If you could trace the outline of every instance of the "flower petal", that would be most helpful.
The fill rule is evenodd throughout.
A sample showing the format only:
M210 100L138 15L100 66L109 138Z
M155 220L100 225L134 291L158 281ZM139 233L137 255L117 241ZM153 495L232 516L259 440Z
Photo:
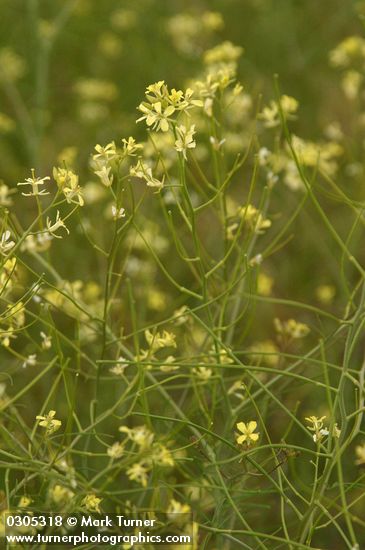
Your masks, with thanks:
M250 421L247 428L250 433L254 432L256 430L257 426L257 422L255 421Z
M240 422L236 424L237 429L241 432L244 433L246 433L247 430L246 425L244 422Z

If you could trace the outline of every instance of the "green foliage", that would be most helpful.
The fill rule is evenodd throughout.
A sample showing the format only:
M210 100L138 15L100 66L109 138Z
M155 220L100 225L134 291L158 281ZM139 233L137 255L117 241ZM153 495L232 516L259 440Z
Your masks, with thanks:
M365 13L362 2L352 8L342 1L332 14L327 3L220 0L210 3L136 1L127 8L114 1L69 0L56 2L1 0L4 43L0 50L1 132L0 233L0 428L1 512L26 508L34 511L135 513L146 510L194 513L194 526L175 525L176 531L193 532L195 549L277 548L360 549L365 543L363 512L365 448L363 416L365 405L363 338L365 317L364 218L364 85L365 41L355 15ZM313 33L313 20L329 33Z

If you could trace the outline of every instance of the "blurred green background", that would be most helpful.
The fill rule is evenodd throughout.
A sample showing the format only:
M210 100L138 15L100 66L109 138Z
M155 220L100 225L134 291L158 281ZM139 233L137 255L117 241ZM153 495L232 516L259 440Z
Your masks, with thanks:
M9 129L0 124L1 177L9 184L17 180L31 164L38 162L37 168L47 171L63 146L77 146L81 164L94 144L122 135L141 132L135 125L136 109L147 84L162 79L177 87L196 74L200 66L200 56L203 50L227 39L245 48L245 54L240 65L240 77L247 91L256 96L262 93L271 97L273 90L273 74L278 73L283 91L298 98L301 105L300 119L295 131L314 140L335 114L349 125L349 114L343 106L338 84L338 74L328 65L328 54L345 36L361 31L362 26L358 16L363 8L359 2L336 0L226 0L195 1L136 0L131 2L84 0L0 0L0 48L9 48L21 57L22 66L16 84L21 97L14 97L13 92L2 93L0 111L17 123ZM23 101L32 120L38 120L37 143L31 153L27 147L22 129L19 101ZM222 24L212 23L203 31L201 22L204 14L219 12L223 18ZM91 79L104 82L106 87L92 90Z

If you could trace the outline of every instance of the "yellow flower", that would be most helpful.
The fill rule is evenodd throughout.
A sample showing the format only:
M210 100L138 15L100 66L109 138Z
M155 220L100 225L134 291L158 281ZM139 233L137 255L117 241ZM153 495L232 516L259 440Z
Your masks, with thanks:
M208 50L204 54L204 62L208 65L223 63L235 62L242 54L244 50L239 46L235 46L231 41L226 41Z
M0 254L5 255L15 246L15 242L11 239L11 234L9 230L7 230L1 235L0 242Z
M123 455L124 451L124 445L120 442L115 442L114 444L107 449L107 453L112 459L116 459L121 457Z
M167 508L166 513L169 519L173 521L175 521L179 519L177 515L184 514L188 514L192 511L191 510L190 506L187 504L183 504L178 501L174 499L171 499Z
M103 499L99 498L94 494L89 494L83 499L81 504L90 512L96 512L101 513L101 511L99 505L102 500Z
M109 187L112 185L114 177L110 172L111 172L111 167L109 166L104 165L100 167L100 169L94 171L95 175L99 178L101 182L105 187Z
M238 214L251 228L256 234L261 234L267 229L271 227L271 220L265 219L263 215L257 208L250 204L242 207L238 209Z
M193 90L189 88L184 93L180 90L171 89L170 93L164 81L160 81L156 83L148 86L145 93L147 101L141 102L137 109L142 112L142 116L136 121L139 122L145 120L147 125L157 131L167 132L169 128L170 117L177 111L186 111L191 108L197 106L202 106L202 101L192 99Z
M150 347L151 353L154 353L160 349L167 347L172 347L176 348L176 335L165 330L161 332L152 333L149 329L145 329L145 337L147 342Z
M52 336L48 335L47 335L42 331L41 330L40 335L42 339L41 346L43 350L46 350L51 348L52 346Z
M278 334L288 336L294 339L299 339L305 337L310 331L309 327L306 324L298 322L293 319L290 319L286 321L282 321L275 317L274 322L275 328Z
M156 102L151 105L143 103L140 104L138 108L144 115L138 119L137 122L144 120L146 120L147 126L152 126L153 129L157 131L162 130L163 132L167 132L169 128L169 124L168 119L175 111L175 106L169 105L165 108L163 108L161 102Z
M13 203L12 198L11 200L10 195L16 190L10 190L8 186L6 185L1 181L0 182L0 206L11 206Z
M273 278L269 276L264 273L260 273L258 277L257 287L258 293L259 294L263 296L269 296L271 295L274 282Z
M56 431L61 427L62 423L61 421L54 418L56 413L56 411L52 410L50 410L48 414L45 416L39 416L41 415L36 416L36 420L40 420L39 425L44 428L45 428L46 432L46 435L50 435Z
M237 429L241 432L242 435L237 435L236 440L239 445L246 443L248 447L250 444L258 442L259 437L259 433L254 433L257 428L257 421L249 421L248 423L240 422L236 424Z
M163 445L158 443L153 446L151 456L151 462L157 464L161 466L174 466L174 460L169 449Z
M161 367L159 367L161 371L167 373L172 372L179 369L181 367L178 365L174 364L175 359L174 356L170 355L163 361L165 362L159 366Z
M142 179L146 182L147 186L151 187L156 188L157 192L161 190L164 184L164 177L161 181L153 177L151 168L140 160L138 160L137 165L130 167L130 175L137 178Z
M67 202L77 204L82 207L84 203L81 187L78 184L78 176L71 170L64 168L53 167L53 176L55 180L60 191L63 192Z
M58 210L57 211L56 215L56 219L54 223L53 224L48 216L47 215L46 223L48 232L54 237L57 238L62 238L62 236L61 235L57 235L56 232L59 228L64 228L69 235L69 231L64 222L60 217L60 214Z
M148 486L147 485L148 477L148 472L147 468L140 463L135 463L126 471L127 475L130 480L135 481L139 483L144 487Z
M187 156L186 153L187 149L196 148L196 143L193 137L195 133L195 125L193 124L187 129L184 125L176 126L176 130L178 137L175 142L175 148L178 152L182 152L185 160L187 160Z
M50 193L44 189L40 190L39 191L38 187L44 185L47 180L50 180L50 177L47 176L42 178L39 178L35 176L35 170L31 169L32 176L30 178L26 178L25 182L21 182L17 184L19 186L23 186L27 185L31 186L31 191L28 193L21 192L23 196L32 196L47 195Z
M315 416L311 416L304 419L312 425L306 427L310 430L314 432L313 437L313 442L318 442L320 441L329 434L329 430L323 425L323 421L327 416L323 416L319 418ZM336 426L336 430L334 430L334 434L337 438L339 436L340 432Z
M261 113L259 114L259 118L263 120L264 126L268 128L272 128L280 125L280 113L278 105L275 101L271 101L269 106L265 106ZM280 103L282 111L286 118L291 119L298 108L298 101L294 98L290 96L284 95L280 99Z
M126 433L129 439L135 443L142 449L149 448L152 444L154 438L154 434L144 425L133 428L129 428L125 426L121 426L119 429L119 432Z
M212 375L213 373L212 369L204 366L199 366L197 367L192 369L192 373L196 375L200 380L204 381L208 381Z
M56 484L50 489L49 494L51 499L55 504L59 505L68 503L74 496L74 492L66 487L63 486L59 484Z
M123 151L124 155L129 156L135 156L138 151L139 150L143 149L143 145L141 144L137 144L135 139L133 137L129 137L128 139L123 138L122 141L123 147Z
M18 506L21 508L26 508L32 503L32 499L30 497L26 496L22 496L19 501Z
M357 445L355 448L355 453L357 457L357 459L355 462L356 465L365 465L365 443L361 444L363 445Z
M114 140L113 142L108 143L105 147L98 144L95 147L96 152L93 156L93 160L96 161L100 161L104 163L106 163L117 155L116 148Z
M62 192L65 187L71 187L71 188L76 186L78 182L78 177L73 171L66 168L54 167L53 170L53 177L57 184L58 187Z
M6 260L0 272L0 294L3 294L5 290L10 291L13 285L13 281L16 277L16 271L15 273L16 265L16 257Z
M333 300L336 293L336 290L334 286L330 285L321 285L316 288L316 294L317 298L323 305L327 305L331 304Z

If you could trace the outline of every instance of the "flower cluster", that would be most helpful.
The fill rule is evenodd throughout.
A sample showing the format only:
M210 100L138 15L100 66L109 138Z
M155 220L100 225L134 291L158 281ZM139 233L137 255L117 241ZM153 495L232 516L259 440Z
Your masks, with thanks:
M137 447L137 455L139 460L131 465L126 469L126 474L130 480L135 481L145 487L147 486L149 473L151 472L154 466L173 467L175 464L171 451L159 441L155 441L155 434L148 429L145 425L141 425L134 428L129 428L125 426L120 426L119 431L126 434L128 440L133 444L134 448ZM108 454L114 459L122 456L125 448L126 442L121 442L114 445L108 449Z
M158 131L167 132L175 120L176 115L183 113L187 113L191 108L203 105L201 100L193 99L194 92L190 87L184 92L180 90L172 89L170 91L164 81L160 81L148 86L145 93L147 101L141 102L138 108L143 114L137 121L138 122L145 120L148 127Z
M317 443L321 441L330 434L329 428L324 426L323 422L326 418L326 415L319 418L315 416L311 416L304 419L311 424L307 428L313 433L312 438L313 436L313 441ZM332 432L334 437L339 438L342 431L337 427L337 424L334 424Z

